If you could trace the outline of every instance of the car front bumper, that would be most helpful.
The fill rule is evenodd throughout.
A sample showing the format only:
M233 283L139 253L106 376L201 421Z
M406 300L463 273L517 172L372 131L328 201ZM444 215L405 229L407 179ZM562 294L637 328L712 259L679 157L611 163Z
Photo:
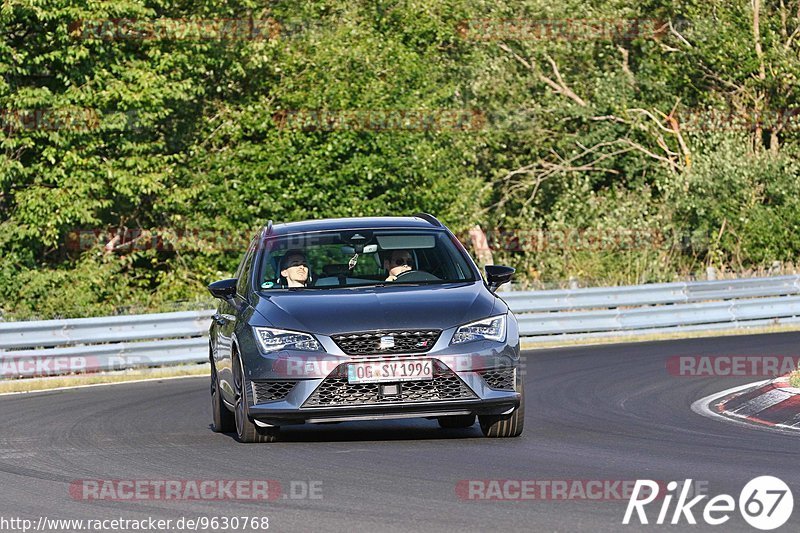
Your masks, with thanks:
M290 424L336 422L352 420L369 420L418 417L430 417L471 414L484 415L497 415L509 412L520 404L521 370L518 364L456 371L436 357L430 357L434 370L434 379L364 384L349 384L346 370L349 362L340 362L325 378L290 380L248 380L248 412L251 419L264 425L277 426ZM272 393L277 390L280 398L274 399ZM392 394L383 394L388 389L397 391Z
M364 357L348 356L328 337L317 336L325 352L281 352L265 355L249 350L245 352L253 354L245 360L249 418L260 425L278 426L292 424L460 415L497 415L507 413L519 406L521 399L521 368L519 339L515 320L509 320L506 342L480 341L458 345L449 345L454 330L446 330L428 353L401 356L377 355ZM348 382L345 371L348 364L367 360L388 361L399 359L430 359L434 361L434 380L405 381L398 384L403 393L397 397L386 397L376 391L380 385L354 386ZM290 390L275 398L258 392L258 385L284 382ZM502 387L488 377L487 372L505 372Z

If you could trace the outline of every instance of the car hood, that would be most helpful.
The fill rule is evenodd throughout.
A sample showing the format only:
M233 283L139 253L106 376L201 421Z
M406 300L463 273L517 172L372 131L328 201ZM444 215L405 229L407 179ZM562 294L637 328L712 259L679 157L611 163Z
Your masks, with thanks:
M286 291L270 293L261 292L255 309L274 327L297 330L328 335L345 332L416 328L428 328L445 329L490 316L495 309L496 301L503 309L496 312L503 313L506 306L484 287L481 282L438 285L431 285L342 289Z

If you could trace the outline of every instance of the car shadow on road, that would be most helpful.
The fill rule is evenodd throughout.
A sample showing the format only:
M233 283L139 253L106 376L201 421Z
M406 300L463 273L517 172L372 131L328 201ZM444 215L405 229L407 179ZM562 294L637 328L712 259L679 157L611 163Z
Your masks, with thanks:
M399 421L388 421L350 422L331 424L314 424L287 426L280 431L278 442L358 442L426 440L484 439L480 427L477 423L468 428L460 429L447 429L439 428L436 421L421 420L407 421ZM227 437L236 440L236 433L227 433Z

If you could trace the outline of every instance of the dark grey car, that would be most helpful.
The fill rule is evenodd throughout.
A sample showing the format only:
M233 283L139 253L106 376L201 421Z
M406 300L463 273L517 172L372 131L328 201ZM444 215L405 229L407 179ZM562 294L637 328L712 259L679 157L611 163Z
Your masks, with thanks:
M254 237L239 266L235 278L215 282L208 287L220 303L210 330L211 390L214 431L235 431L241 442L269 442L277 439L281 425L418 417L437 419L442 428L471 427L477 418L484 434L491 437L516 437L523 431L523 393L517 320L494 290L512 278L513 268L487 265L485 282L473 260L452 233L430 214L416 216L334 219L268 225Z

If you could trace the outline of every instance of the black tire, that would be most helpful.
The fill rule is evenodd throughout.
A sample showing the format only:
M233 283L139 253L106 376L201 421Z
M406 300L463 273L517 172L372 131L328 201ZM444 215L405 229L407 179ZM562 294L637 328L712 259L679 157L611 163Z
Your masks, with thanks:
M523 432L524 424L524 388L520 379L518 385L518 389L520 393L520 405L510 413L505 415L483 415L478 417L481 429L485 437L500 438L518 437Z
M233 432L236 427L234 414L227 408L222 400L219 385L219 379L213 359L211 362L211 374L210 378L211 386L212 429L215 432L226 433Z
M265 443L277 441L279 428L275 427L271 428L262 428L255 425L248 417L248 404L245 392L243 386L245 382L244 373L238 354L234 353L233 360L234 387L236 395L236 401L234 414L235 422L235 429L239 442L246 443Z
M437 420L440 427L444 429L460 429L472 427L476 420L476 415L472 414L468 415L460 415L437 417Z

